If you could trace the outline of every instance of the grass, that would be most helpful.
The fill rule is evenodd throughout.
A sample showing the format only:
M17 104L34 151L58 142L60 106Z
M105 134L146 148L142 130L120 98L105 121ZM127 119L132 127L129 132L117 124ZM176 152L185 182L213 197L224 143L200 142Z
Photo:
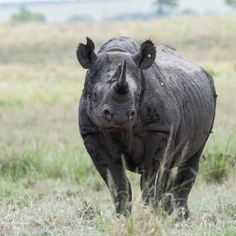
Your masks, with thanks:
M228 16L173 17L145 22L120 22L65 24L5 24L0 26L0 204L0 235L140 235L236 235L236 230L236 178L235 174L236 152L236 107L235 103L236 85L236 44L236 34L235 15ZM108 39L117 35L129 35L140 42L150 37L156 42L164 42L178 49L181 54L202 65L214 76L218 97L216 118L214 128L203 154L198 180L190 196L190 207L192 211L192 220L181 224L175 224L173 217L168 217L162 212L155 213L142 205L138 175L129 173L134 191L134 214L129 218L116 218L113 213L113 205L107 189L93 165L84 147L79 133L77 117L78 103L83 86L85 72L78 64L75 57L75 52L78 42L84 42L87 35L94 39L97 49Z

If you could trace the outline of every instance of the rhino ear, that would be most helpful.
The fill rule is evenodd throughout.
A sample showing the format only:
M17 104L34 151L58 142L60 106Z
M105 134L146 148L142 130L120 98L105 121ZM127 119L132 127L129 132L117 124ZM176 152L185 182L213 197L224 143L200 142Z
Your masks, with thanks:
M137 66L141 69L146 69L150 67L153 63L155 61L156 55L156 50L154 45L152 41L150 40L145 40L147 41L143 42L140 48L140 51L134 55L132 57Z
M86 45L80 43L76 52L77 58L82 67L86 69L90 68L96 59L97 57L94 51L95 48L94 43L89 37L86 37L87 43L86 41Z

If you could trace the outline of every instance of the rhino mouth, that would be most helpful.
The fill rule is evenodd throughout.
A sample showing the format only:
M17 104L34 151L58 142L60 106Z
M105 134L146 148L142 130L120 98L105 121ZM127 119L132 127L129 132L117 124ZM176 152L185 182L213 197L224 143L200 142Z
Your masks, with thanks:
M127 128L123 128L119 127L120 128L116 127L118 128L111 127L107 127L109 128L105 128L105 131L109 133L117 133L127 131Z
M123 121L108 121L105 119L107 121L105 121L107 125L105 126L107 126L106 129L122 130L131 128L134 124L134 122L132 121L127 120Z
M102 121L99 126L104 129L107 130L115 132L123 131L124 130L130 129L137 123L133 120L114 120L110 121L105 118L106 117L102 117L104 116L100 117L101 121Z
M121 123L117 122L118 123L113 122L110 124L111 128L119 129L123 129L131 127L131 123L129 122L123 123L125 122Z

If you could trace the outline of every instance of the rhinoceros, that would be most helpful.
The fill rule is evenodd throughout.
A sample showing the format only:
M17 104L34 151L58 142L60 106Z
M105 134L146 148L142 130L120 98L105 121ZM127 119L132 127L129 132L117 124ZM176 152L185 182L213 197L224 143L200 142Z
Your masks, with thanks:
M164 44L155 45L150 39L145 41L140 45L129 37L118 37L107 41L96 54L93 40L87 37L86 44L80 43L76 52L77 58L82 67L87 69L83 91L80 99L79 112L79 122L80 132L87 150L97 170L107 185L113 198L117 214L129 214L131 210L131 202L132 196L130 183L126 175L126 170L141 174L140 185L144 202L149 205L157 208L165 196L171 196L166 208L167 212L171 213L175 209L181 210L182 217L186 219L189 215L187 200L198 171L200 157L213 125L216 103L216 94L213 79L203 68L181 57L176 50ZM171 169L175 169L175 175L171 174Z

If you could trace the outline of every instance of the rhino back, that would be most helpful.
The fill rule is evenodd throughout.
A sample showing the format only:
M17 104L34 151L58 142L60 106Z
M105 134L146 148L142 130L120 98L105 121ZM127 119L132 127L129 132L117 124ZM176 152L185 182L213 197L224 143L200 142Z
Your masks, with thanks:
M108 41L102 46L98 52L99 53L112 51L116 51L127 52L133 54L137 53L139 49L139 45L132 39L128 37L122 36L121 37L117 37L113 38Z

